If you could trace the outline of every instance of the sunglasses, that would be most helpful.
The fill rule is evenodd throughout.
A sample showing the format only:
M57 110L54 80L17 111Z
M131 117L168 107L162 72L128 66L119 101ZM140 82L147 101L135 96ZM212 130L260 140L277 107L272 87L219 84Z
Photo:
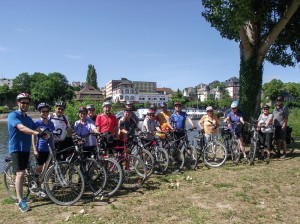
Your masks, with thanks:
M95 109L88 109L88 111L95 111Z
M49 113L48 109L47 111L41 111L41 113Z
M20 101L21 104L25 105L29 105L29 102Z
M181 107L181 105L177 105L174 107Z
M263 110L270 110L267 108L263 108Z

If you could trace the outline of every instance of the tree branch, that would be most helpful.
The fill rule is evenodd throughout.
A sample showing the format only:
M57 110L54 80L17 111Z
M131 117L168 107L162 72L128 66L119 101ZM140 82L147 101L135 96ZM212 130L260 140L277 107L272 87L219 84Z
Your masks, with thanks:
M300 0L293 0L291 4L287 9L285 13L275 26L273 28L269 34L262 43L262 44L258 51L258 62L257 60L258 65L261 64L267 52L271 46L275 41L278 36L283 29L300 6Z

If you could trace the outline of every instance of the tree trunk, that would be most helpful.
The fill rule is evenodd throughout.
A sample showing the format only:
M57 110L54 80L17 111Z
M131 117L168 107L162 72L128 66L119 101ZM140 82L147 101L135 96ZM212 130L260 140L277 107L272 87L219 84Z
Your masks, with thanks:
M240 77L240 85L239 94L240 106L244 114L244 119L248 120L251 116L256 120L260 112L260 103L262 80L263 71L263 67L262 62L259 66L257 62L258 58L258 54L254 54L250 57L245 58L241 52Z

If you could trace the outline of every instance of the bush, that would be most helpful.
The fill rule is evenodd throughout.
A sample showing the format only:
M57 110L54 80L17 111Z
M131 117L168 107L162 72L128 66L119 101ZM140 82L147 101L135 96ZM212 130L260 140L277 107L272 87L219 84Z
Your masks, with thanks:
M292 132L292 136L295 136L300 137L300 124L299 120L300 116L300 109L298 108L292 108L291 107L288 121L288 125L291 126L292 126L293 130Z
M9 107L7 106L0 106L0 113L8 113L9 111Z

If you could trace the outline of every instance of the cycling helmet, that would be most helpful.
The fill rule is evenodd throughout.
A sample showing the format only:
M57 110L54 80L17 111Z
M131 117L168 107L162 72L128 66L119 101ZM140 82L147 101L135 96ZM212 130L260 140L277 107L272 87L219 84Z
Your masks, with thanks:
M55 104L56 107L62 107L66 108L66 103L62 101L57 101Z
M107 101L105 101L104 103L103 101L102 107L109 106L111 106L111 102Z
M174 103L174 106L179 105L181 106L181 103L177 101L177 102Z
M22 99L28 99L30 102L31 98L30 95L27 93L19 93L21 94L17 95L16 100L19 101Z
M161 108L166 107L167 107L167 104L165 102L161 102L160 105Z
M212 106L208 106L207 108L206 106L206 111L213 111L213 107Z
M129 100L125 102L125 105L132 105L133 103Z
M156 110L157 109L155 105L153 104L152 103L149 107L149 109Z
M87 113L88 111L86 107L82 106L80 107L79 107L78 111L79 113L83 112Z
M277 101L284 101L284 97L280 95L280 96L277 97Z
M87 105L86 108L87 110L91 109L95 109L95 106L93 105Z
M262 108L265 109L269 109L269 106L265 104L265 106L264 104Z
M156 112L152 109L149 109L147 113L147 115L154 115L155 113Z
M238 106L238 101L233 101L231 105L231 108L237 108Z
M39 104L38 103L37 110L40 111L41 111L42 108L48 108L46 109L50 110L50 108L49 104L48 104L44 102L43 102Z

